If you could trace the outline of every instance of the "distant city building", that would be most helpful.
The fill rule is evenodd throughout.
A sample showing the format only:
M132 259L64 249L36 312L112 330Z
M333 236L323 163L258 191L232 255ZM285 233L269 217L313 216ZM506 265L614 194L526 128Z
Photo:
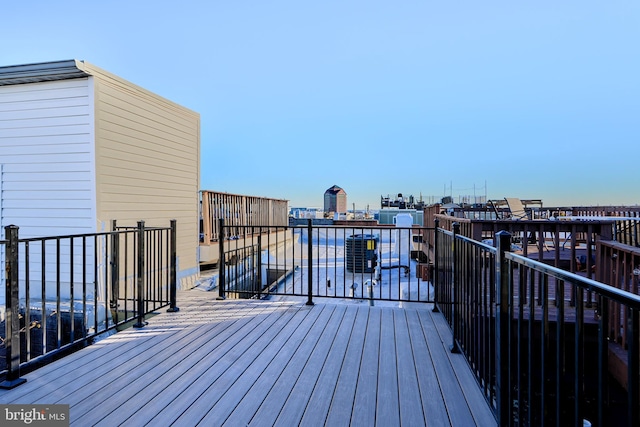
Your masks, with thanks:
M424 208L425 204L422 199L422 195L420 196L420 200L418 201L415 200L413 195L406 197L401 193L398 193L397 197L394 201L390 196L381 196L381 208L413 209L420 210Z
M290 210L290 217L298 219L319 219L323 218L323 211L321 208L305 207L292 207Z
M347 194L343 189L336 185L335 185L325 191L324 196L324 212L347 213Z
M374 215L376 220L377 218L379 224L384 225L396 225L396 217L401 214L407 215L411 215L414 225L424 226L424 211L420 210L401 208L384 208Z

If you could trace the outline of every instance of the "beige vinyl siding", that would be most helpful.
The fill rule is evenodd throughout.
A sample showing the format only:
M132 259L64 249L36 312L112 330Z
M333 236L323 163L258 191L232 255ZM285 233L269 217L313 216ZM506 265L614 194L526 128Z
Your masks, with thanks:
M178 263L179 277L194 276L198 271L197 253L199 244L198 207L200 140L199 128L200 119L198 114L84 62L84 70L93 75L95 96L97 217L100 227L108 228L111 220L117 219L119 225L134 225L142 218L149 226L168 226L170 219L177 219L178 235Z

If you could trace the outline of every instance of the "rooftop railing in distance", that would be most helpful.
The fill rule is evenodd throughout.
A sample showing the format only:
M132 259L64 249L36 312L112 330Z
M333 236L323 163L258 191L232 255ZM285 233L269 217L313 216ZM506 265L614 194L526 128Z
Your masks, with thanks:
M596 270L596 280L618 289L626 291L636 295L640 295L640 248L634 247L616 242L599 241L596 250L599 266ZM627 311L617 303L611 302L611 306L608 311L609 347L609 362L612 374L622 385L627 382L626 373L628 366L626 359L627 339L629 335L629 316Z
M219 270L219 287L220 297L261 298L272 296L305 297L311 304L318 297L350 300L381 301L432 302L433 294L430 276L433 266L424 248L434 246L428 242L433 238L433 229L414 227L338 226L314 226L309 219L305 226L251 226L243 227L242 233L250 238L220 242L220 253L224 253ZM236 228L221 221L218 229Z
M249 237L245 233L251 230L257 230L258 228L251 229L246 226L286 226L288 222L288 200L240 195L210 191L201 191L201 242L206 245L218 242L222 231L223 240L231 238L238 239ZM226 225L224 231L219 228L219 222L222 218Z
M530 224L537 223L536 228L553 229L551 225L556 221L566 222L576 226L577 231L586 228L582 223L605 224L607 229L601 228L606 239L610 238L619 242L632 246L640 247L640 206L551 207L533 206L527 205L525 210L528 214L528 219L513 220L509 216L510 211L506 208L487 205L478 206L467 206L446 208L441 205L433 205L425 208L426 226L432 226L434 218L439 218L444 228L451 230L445 223L457 222L461 224L461 233L476 240L481 240L483 235L490 235L502 229L509 229L509 223L521 223Z
M170 227L146 227L142 220L135 227L115 227L109 232L19 239L17 226L5 227L6 241L2 242L4 250L2 254L6 267L3 283L5 287L1 336L4 345L0 349L0 375L5 378L0 387L11 388L20 384L20 371L30 370L60 355L90 343L98 336L128 325L143 328L145 315L164 307L176 312L176 223L172 220Z
M511 233L500 231L494 238L497 248L462 236L456 223L453 231L438 229L438 254L436 278L436 293L437 307L445 315L453 331L452 350L463 352L497 418L500 425L582 425L585 419L595 426L620 425L639 426L640 414L638 407L640 382L639 365L640 297L635 293L619 289L511 252L514 243ZM612 344L620 345L627 369L624 381L615 378L610 371L610 357ZM618 330L623 323L627 325L621 337ZM623 318L624 322L612 322L612 318Z

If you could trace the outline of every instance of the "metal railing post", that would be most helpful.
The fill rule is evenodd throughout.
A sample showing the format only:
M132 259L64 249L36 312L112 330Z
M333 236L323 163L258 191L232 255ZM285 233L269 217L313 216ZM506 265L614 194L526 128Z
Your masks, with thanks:
M628 425L636 426L640 425L640 411L638 407L638 402L640 398L639 382L640 374L639 364L640 356L640 311L632 308L628 308L627 330L628 360L627 396L628 400L627 404L628 408Z
M116 232L117 228L117 221L112 219L111 250L110 256L111 276L111 296L110 307L115 318L115 322L118 323L117 307L118 309L119 291L119 236Z
M438 305L438 292L437 288L439 284L438 280L439 276L439 258L438 247L439 237L438 239L439 220L437 217L434 222L435 229L434 234L434 264L433 275L431 278L432 284L434 291L434 297L433 312L440 312Z
M307 229L308 233L308 245L307 249L308 261L308 299L305 305L314 305L312 298L313 274L313 238L312 223L312 219L308 219Z
M597 398L597 425L602 426L606 425L605 420L605 414L606 396L608 392L608 387L607 387L609 371L609 310L610 306L609 299L604 297L600 296L597 303L599 307L598 334L598 353Z
M257 246L258 244L257 253L257 271L258 293L258 298L262 300L262 288L263 284L262 269L262 227L260 227L259 232L257 239Z
M509 333L510 329L509 298L510 294L509 285L509 273L508 271L509 265L504 254L510 250L511 240L511 234L505 231L496 232L497 249L496 264L495 269L497 289L496 302L497 307L495 332L496 358L496 398L498 425L503 426L510 425L510 388L509 384L510 364L510 338Z
M225 264L224 241L224 218L220 218L219 221L218 233L219 251L219 259L218 264L219 274L218 295L219 296L215 299L222 300L226 299L225 290Z
M5 380L0 384L0 388L5 389L11 389L25 383L26 379L20 377L20 336L19 299L18 274L19 270L18 249L18 227L14 225L5 226L5 237L8 241L6 246L5 265L5 340L4 344L5 348L7 372Z
M451 348L451 353L460 353L457 336L458 334L458 322L456 322L457 312L457 300L456 295L458 291L457 280L458 258L457 260L458 246L457 237L460 231L460 225L457 221L452 224L453 230L452 253L452 295L452 338L453 340Z
M145 221L138 221L137 232L137 240L138 240L136 257L137 259L137 322L132 326L136 328L142 328L148 323L144 321L144 293L145 249Z
M169 268L170 280L169 287L170 285L170 306L167 310L167 312L177 312L180 310L177 306L177 221L173 218L170 222L170 264Z

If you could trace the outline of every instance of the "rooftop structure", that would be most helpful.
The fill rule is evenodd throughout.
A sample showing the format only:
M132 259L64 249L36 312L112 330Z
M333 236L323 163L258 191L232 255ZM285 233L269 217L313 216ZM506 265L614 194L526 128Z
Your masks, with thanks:
M58 61L0 67L0 155L2 159L0 167L0 227L12 224L19 226L21 236L67 235L110 230L114 219L121 226L135 226L137 221L144 220L147 226L164 226L172 219L177 219L178 237L179 277L187 287L198 275L198 200L200 161L200 118L199 114L84 61L76 60Z
M425 205L421 196L420 200L415 200L414 196L410 195L405 197L402 193L398 193L396 198L392 199L389 195L385 196L381 196L381 208L383 209L387 208L406 209L414 209L418 210L422 209Z

